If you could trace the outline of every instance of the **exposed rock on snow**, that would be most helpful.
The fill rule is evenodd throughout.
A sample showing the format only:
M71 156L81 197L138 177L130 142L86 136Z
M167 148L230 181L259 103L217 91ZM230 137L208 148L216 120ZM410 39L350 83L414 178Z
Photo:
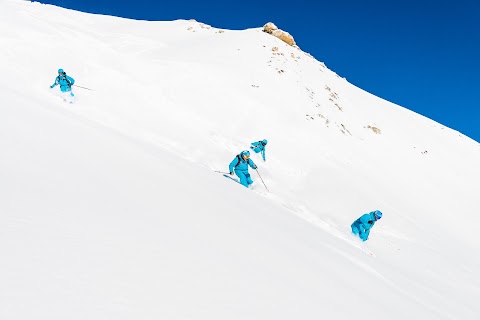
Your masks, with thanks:
M268 23L264 25L263 30L265 32L271 34L276 37L283 41L292 46L295 46L296 44L293 37L287 32L280 29L274 24L272 22L268 22Z
M381 130L378 128L377 127L368 125L367 129L368 128L370 129L376 134L381 134Z
M278 27L274 24L272 22L268 22L268 23L264 25L263 30L263 31L267 33L272 34L272 31L277 30L278 30Z
M296 44L293 37L287 32L280 30L274 30L272 33L272 35L276 36L276 37L290 45L293 46Z

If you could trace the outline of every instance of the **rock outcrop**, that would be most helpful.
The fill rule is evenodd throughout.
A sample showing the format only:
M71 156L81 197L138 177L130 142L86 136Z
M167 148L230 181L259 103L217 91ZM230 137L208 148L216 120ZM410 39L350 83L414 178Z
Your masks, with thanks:
M276 37L288 44L292 46L295 46L296 44L293 37L289 33L278 28L274 23L270 22L268 22L268 23L264 25L263 30L265 32L271 34Z

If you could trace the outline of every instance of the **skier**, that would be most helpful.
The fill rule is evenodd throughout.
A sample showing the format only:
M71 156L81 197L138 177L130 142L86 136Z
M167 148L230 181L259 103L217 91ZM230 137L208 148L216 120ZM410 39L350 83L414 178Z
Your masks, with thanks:
M250 158L250 152L246 150L238 154L229 165L229 171L232 176L234 172L239 178L241 184L248 188L253 182L248 171L248 166L254 169L258 169L256 165Z
M265 138L264 140L255 142L252 142L250 148L251 149L256 153L262 152L261 153L264 163L266 161L265 152L265 146L266 146L268 142Z
M50 88L54 88L55 86L60 85L60 89L61 91L64 95L64 101L66 101L68 96L68 98L70 102L72 104L74 95L71 90L71 86L74 84L75 80L69 76L67 76L65 71L63 69L59 69L58 71L58 75L55 80L55 83L50 86Z
M368 238L370 231L370 230L374 225L377 220L381 219L382 215L383 215L381 211L377 210L371 212L367 214L362 215L361 217L354 221L352 225L351 224L352 232L354 235L358 235L362 241L366 241Z

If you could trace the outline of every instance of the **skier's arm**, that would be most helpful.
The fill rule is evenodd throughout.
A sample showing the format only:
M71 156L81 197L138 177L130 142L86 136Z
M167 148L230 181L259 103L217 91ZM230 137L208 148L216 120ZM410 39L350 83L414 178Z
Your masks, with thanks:
M58 80L59 82L58 76L55 80L54 84L53 84L49 87L54 88L57 84L58 86Z
M365 240L367 240L369 236L370 230L371 229L365 229Z
M70 83L70 85L73 85L75 82L76 81L72 78L68 76L67 77L67 78Z
M252 161L254 160L248 159L248 163L252 169L257 169L257 165Z
M236 156L230 164L229 167L229 172L233 172L235 166L238 161L237 157Z

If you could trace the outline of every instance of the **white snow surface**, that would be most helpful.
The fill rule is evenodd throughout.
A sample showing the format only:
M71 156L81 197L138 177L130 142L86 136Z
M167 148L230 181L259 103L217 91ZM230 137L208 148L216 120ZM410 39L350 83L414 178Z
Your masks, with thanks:
M475 141L436 122L359 89L298 48L292 47L256 28L238 31L220 29L191 20L151 22L88 14L27 1L0 0L0 320L209 319L480 319L480 242L477 235L480 224L480 146ZM250 170L254 183L249 190L214 171L228 171L228 163L252 141L268 138L265 163L257 153L252 155L269 193L255 171ZM350 235L350 224L361 215L377 209L384 213L365 244ZM49 89L61 67L81 85L94 91L74 87L75 103L63 103L57 88ZM369 126L381 130L377 135Z

